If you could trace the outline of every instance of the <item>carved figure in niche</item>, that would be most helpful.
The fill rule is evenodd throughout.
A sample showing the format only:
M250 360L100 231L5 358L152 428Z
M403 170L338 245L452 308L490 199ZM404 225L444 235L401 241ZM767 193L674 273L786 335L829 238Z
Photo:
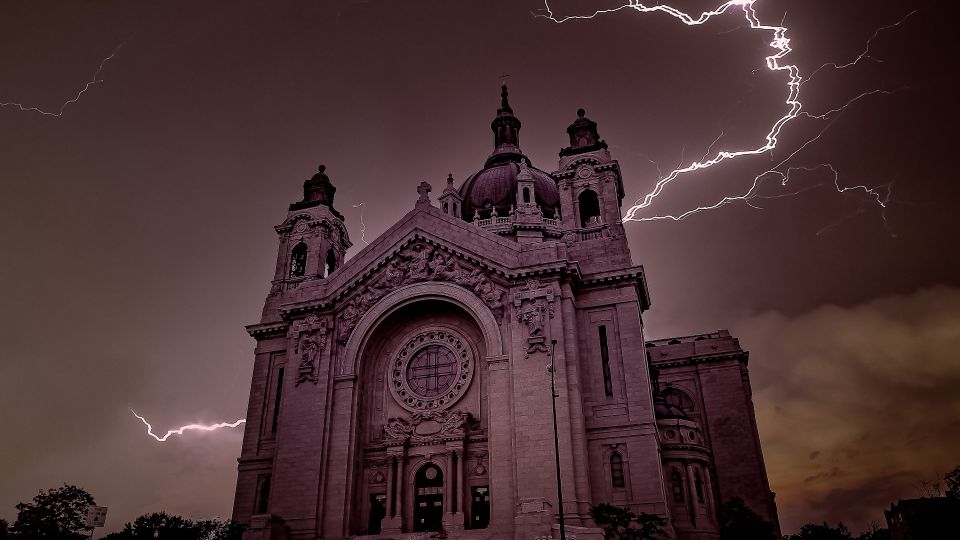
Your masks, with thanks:
M316 367L319 354L323 347L322 341L324 337L317 338L312 336L308 336L302 340L301 362L298 367L298 371L296 385L308 381L316 383L317 381Z

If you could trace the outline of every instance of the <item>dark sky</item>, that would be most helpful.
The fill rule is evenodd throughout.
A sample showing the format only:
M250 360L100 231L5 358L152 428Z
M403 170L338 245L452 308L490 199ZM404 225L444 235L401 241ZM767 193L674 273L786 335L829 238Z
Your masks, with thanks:
M357 0L334 2L0 2L0 99L57 111L121 43L94 86L57 118L0 106L0 464L0 516L13 522L16 503L64 482L82 485L110 509L107 531L145 512L165 510L193 517L230 516L241 430L189 435L161 444L147 437L128 406L146 416L159 431L194 421L211 422L244 417L255 344L242 327L258 320L276 259L276 225L319 163L326 164L356 248L361 247L361 209L368 239L382 232L414 206L416 184L427 179L439 191L448 172L461 181L481 166L493 143L488 124L495 113L502 76L507 74L513 108L522 121L521 146L539 168L552 170L578 106L596 122L623 170L628 203L649 192L659 173L700 157L722 132L717 149L754 148L785 109L785 76L764 69L771 34L748 30L739 10L692 28L664 15L625 11L559 25L533 15L543 4L532 1ZM634 260L646 268L654 305L645 316L651 338L729 328L750 352L755 403L770 479L787 533L808 521L844 520L856 531L883 519L881 510L896 498L918 496L918 484L960 464L960 255L957 248L956 102L952 100L951 17L938 2L855 0L757 1L761 21L787 25L794 50L787 59L807 75L824 63L856 59L876 29L918 11L871 42L870 57L844 70L825 69L800 90L805 109L816 115L875 88L896 92L868 96L828 120L798 119L784 128L774 154L744 159L681 177L639 216L679 212L744 190L754 178L825 128L824 135L786 163L795 166L834 165L842 185L890 186L892 196L884 210L859 191L837 192L826 168L765 184L755 209L740 202L684 220L627 224ZM557 14L588 13L617 3L556 2ZM691 12L716 5L699 0L673 4Z

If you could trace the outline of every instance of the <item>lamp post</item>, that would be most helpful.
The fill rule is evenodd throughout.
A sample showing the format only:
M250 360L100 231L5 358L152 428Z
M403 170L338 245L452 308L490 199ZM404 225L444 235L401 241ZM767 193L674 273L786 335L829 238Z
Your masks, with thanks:
M560 540L566 540L565 531L560 462L558 431L556 403L557 394L555 380L555 351L557 340L554 338L551 342L552 346L551 351L551 363L547 369L551 377L551 389L553 424L553 429L555 452L555 460L557 492L559 511L559 520Z

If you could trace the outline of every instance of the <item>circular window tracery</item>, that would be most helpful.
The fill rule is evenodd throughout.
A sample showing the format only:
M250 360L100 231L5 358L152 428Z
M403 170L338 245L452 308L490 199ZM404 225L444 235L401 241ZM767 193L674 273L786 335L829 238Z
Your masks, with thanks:
M457 402L469 386L474 370L474 355L465 337L448 328L430 328L418 332L407 338L393 356L390 366L391 393L400 405L413 412L445 409Z

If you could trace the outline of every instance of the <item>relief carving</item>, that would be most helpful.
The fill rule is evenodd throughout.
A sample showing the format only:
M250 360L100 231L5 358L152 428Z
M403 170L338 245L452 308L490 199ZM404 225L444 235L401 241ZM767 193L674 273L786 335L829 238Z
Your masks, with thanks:
M548 284L544 284L532 277L514 296L513 300L519 321L525 323L528 328L528 345L525 358L536 352L548 352L544 330L547 318L554 318L554 292L552 286Z
M401 417L394 417L389 419L383 428L384 433L383 440L387 446L400 445L407 443L416 444L462 439L466 436L468 422L470 418L470 413L459 410L446 410L444 411L427 411L415 413L408 419Z
M294 354L299 354L301 359L297 372L296 387L305 382L318 383L318 363L321 352L326 348L327 334L329 327L329 319L315 314L310 314L302 320L293 324L292 333L294 340Z
M364 291L356 295L349 301L339 317L337 339L342 345L347 342L355 326L364 313L384 296L397 288L412 283L426 281L443 281L455 283L472 291L490 308L498 322L502 320L504 308L502 300L505 291L490 281L480 269L464 267L457 256L453 254L446 254L422 242L417 242L403 248L395 259L389 262L379 275L371 280L371 285Z

